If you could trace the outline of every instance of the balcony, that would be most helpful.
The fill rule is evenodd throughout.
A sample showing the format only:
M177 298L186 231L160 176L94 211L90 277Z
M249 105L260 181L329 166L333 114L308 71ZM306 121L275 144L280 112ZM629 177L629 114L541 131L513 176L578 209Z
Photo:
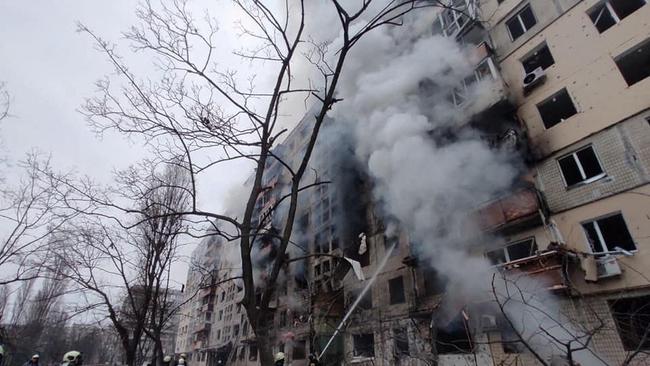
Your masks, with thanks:
M502 264L497 267L501 270L504 271L509 275L515 275L520 274L529 277L537 279L536 283L543 283L546 287L544 289L554 291L565 290L569 288L568 281L564 275L564 267L566 252L559 250L550 250L531 257L523 258Z
M481 230L488 232L495 232L506 233L512 230L519 230L542 224L541 206L536 189L532 187L520 189L508 195L486 203L477 209L474 214L474 218Z

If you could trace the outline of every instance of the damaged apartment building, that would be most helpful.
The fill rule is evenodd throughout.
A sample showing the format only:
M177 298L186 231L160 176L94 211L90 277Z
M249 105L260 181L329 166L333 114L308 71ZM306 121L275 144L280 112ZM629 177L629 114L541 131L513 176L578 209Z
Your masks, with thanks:
M451 4L462 12L442 8L432 30L476 50L476 69L450 95L450 101L459 108L471 108L471 89L481 80L492 80L491 100L467 123L495 148L507 148L526 162L525 172L511 191L490 201L477 204L472 216L486 236L494 238L471 246L472 255L487 258L498 273L528 276L544 284L582 333L589 335L589 347L603 364L650 364L645 355L650 349L650 24L650 7L647 0L454 0ZM389 251L393 250L384 268L322 360L329 365L526 365L553 364L548 355L536 359L490 299L459 305L455 314L438 314L450 278L422 264L407 232L389 232L370 194L371 183L362 173L340 174L358 170L353 164L335 159L314 163L314 180L333 180L305 194L301 199L293 250L329 253L339 257L312 257L286 272L277 297L274 323L279 335L276 350L285 352L292 365L306 364L307 355L321 351L346 312L364 287L343 257L359 261L368 279ZM179 327L176 352L191 355L191 365L258 365L257 348L243 309L236 304L242 290L230 283L201 290L201 296L186 305ZM267 166L266 191L257 202L260 216L278 199L288 179L281 166L272 162ZM308 126L303 119L276 152L289 159L304 147ZM220 246L205 246L198 258L215 263ZM272 244L259 243L260 258L277 255ZM340 150L340 138L325 138L321 149ZM197 276L189 273L188 290ZM558 352L565 361L572 355Z

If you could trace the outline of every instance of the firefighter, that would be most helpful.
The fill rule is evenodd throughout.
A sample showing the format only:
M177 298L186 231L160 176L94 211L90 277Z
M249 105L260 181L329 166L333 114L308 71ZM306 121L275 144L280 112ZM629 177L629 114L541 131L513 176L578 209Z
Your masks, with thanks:
M285 356L283 352L278 352L275 356L274 361L275 359L275 366L284 366L285 362Z
M81 366L82 364L82 356L80 352L76 351L73 350L66 353L63 357L63 361L61 365L62 366Z
M23 364L23 366L38 366L39 364L39 356L38 354L34 354L30 360Z
M172 357L168 355L163 358L163 366L173 366L172 363Z

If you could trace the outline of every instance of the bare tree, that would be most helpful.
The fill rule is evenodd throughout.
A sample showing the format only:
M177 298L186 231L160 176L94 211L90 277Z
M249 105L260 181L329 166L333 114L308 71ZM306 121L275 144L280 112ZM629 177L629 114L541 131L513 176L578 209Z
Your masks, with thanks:
M65 269L63 261L54 261L50 263L47 268L41 270L42 280L33 279L20 282L21 286L15 297L10 321L4 324L6 335L5 341L13 357L12 360L13 364L22 364L32 353L42 353L43 359L58 357L59 350L52 345L60 338L64 338L63 334L58 337L51 337L53 331L62 329L65 325L68 316L62 311L62 296L67 293L67 282L65 278Z
M0 121L1 121L9 116L10 95L6 88L6 84L4 82L0 82Z
M48 160L39 160L35 155L31 155L19 165L25 173L24 177L15 187L7 186L0 189L0 226L5 230L0 240L0 285L10 284L15 282L36 279L43 269L52 236L57 233L70 218L61 211L68 194L58 183L50 178L50 164Z
M239 244L244 288L243 304L258 339L262 365L272 365L271 321L273 314L269 306L275 291L276 279L289 259L285 254L291 239L300 192L314 185L306 183L309 163L328 111L338 102L337 89L347 59L354 46L368 34L382 27L399 26L407 14L420 8L445 5L438 1L402 0L365 0L351 5L339 0L331 0L326 3L338 20L339 41L318 44L305 31L314 19L314 14L309 14L306 0L296 0L274 3L256 0L237 0L233 2L243 16L241 34L254 42L251 50L234 50L237 55L254 64L273 70L273 82L268 86L255 85L253 76L241 78L234 70L220 70L216 65L215 55L224 52L219 47L218 31L215 21L207 15L203 18L193 17L183 0L155 5L148 1L138 10L139 24L125 34L134 50L152 54L162 74L158 81L143 79L134 74L112 44L102 39L83 24L79 26L80 31L88 33L114 66L121 86L117 89L109 79L98 82L99 95L87 101L83 111L97 131L114 130L142 138L153 148L155 164L167 162L181 154L183 159L174 161L190 176L190 204L186 210L172 214L197 217L220 228L216 233ZM234 159L252 162L255 171L243 212L236 217L223 212L212 212L201 208L196 182L208 171ZM308 130L309 141L294 165L284 160L273 150L284 131L282 111L291 96L303 97L314 103ZM257 218L256 203L265 189L265 168L276 160L290 176L290 188L268 215L275 215L280 222L279 229L268 232ZM255 264L252 253L257 240L263 235L274 237L278 254L268 266L265 284L257 283L254 276ZM293 71L298 61L310 64L319 74L318 80L307 79Z
M134 167L118 173L118 187L103 190L91 183L83 180L66 180L59 176L59 183L76 191L67 203L67 209L74 212L75 219L66 225L65 236L57 250L57 257L64 261L69 270L67 276L85 296L85 301L80 310L94 310L105 317L115 330L124 351L126 364L133 365L137 362L143 339L148 338L153 342L155 357L162 363L161 336L169 320L178 310L181 304L169 302L172 285L170 275L172 263L179 260L179 236L186 231L187 224L183 216L175 212L183 212L188 204L187 186L188 182L186 172L171 164L160 172L154 168ZM133 225L114 213L107 197L132 203L132 211L138 213L134 219L138 223ZM81 197L92 197L84 201Z

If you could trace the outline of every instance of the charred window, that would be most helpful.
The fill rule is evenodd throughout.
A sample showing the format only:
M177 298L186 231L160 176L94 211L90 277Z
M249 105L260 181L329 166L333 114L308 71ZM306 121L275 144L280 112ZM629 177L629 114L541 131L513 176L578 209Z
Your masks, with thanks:
M648 39L627 51L616 59L616 63L622 75L629 86L633 85L650 76L650 39Z
M446 286L448 281L446 277L440 274L437 270L430 268L425 268L422 272L424 279L424 291L426 295L435 295L443 293L446 289Z
M552 127L562 122L577 113L577 110L567 90L563 88L562 90L537 105L540 114L544 124L547 129Z
M389 280L389 287L390 303L391 305L404 303L405 301L404 285L402 276Z
M558 162L567 187L570 187L580 183L587 183L599 179L605 175L603 170L600 164L594 149L591 145L583 148L558 159Z
M374 335L371 333L367 334L361 334L353 335L353 357L368 358L374 357Z
M372 309L372 290L370 287L358 304L358 308L366 310ZM363 289L358 289L350 292L348 299L348 306L351 306L354 302L360 295Z
M437 327L436 332L436 349L438 354L458 354L471 353L473 350L472 340L465 316L462 313L445 325Z
M399 356L409 355L409 345L408 334L407 329L403 328L393 329L394 345L394 352L396 356L401 357Z
M614 300L609 303L621 340L626 351L642 350L646 350L650 349L650 296L641 296L643 297L627 298Z
M599 32L602 33L616 24L646 4L646 0L607 0L601 2L588 11L588 15Z
M629 251L633 251L637 249L635 244L624 220L623 215L619 213L584 223L582 224L590 246L593 253L599 253L618 250L615 248L620 248Z
M545 41L544 43L537 47L533 52L529 54L521 61L525 71L527 74L532 72L538 68L546 69L551 66L555 63L554 59Z
M537 21L534 15L530 4L527 4L521 11L516 14L505 23L509 31L512 40L514 41L525 33L536 24Z
M305 359L306 357L306 341L304 340L299 340L294 343L293 350L293 359L296 360L301 359Z
M494 265L497 265L533 256L537 253L538 247L534 238L530 238L516 242L511 243L502 248L486 252L487 259Z

